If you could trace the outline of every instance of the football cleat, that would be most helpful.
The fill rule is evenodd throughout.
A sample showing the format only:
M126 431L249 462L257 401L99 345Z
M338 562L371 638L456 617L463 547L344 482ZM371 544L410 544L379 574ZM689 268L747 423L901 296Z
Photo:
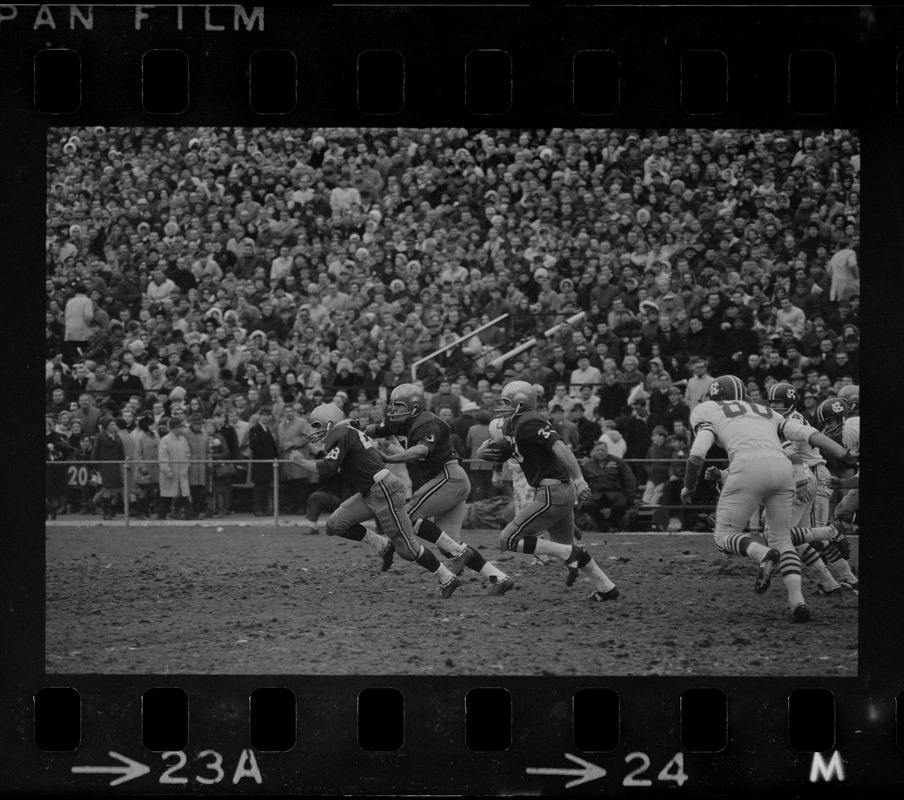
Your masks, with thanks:
M843 590L848 591L855 595L855 596L859 596L859 581L841 580L840 585Z
M828 526L832 528L837 532L829 540L837 547L841 555L845 560L849 560L850 556L850 543L844 533L845 524L837 520Z
M800 604L791 610L792 617L795 622L808 622L811 618L811 613L805 604Z
M393 543L390 541L382 554L382 559L381 572L386 572L390 569L393 562L395 553L396 551Z
M464 569L473 552L469 546L466 544L461 553L450 560L447 565L449 570L456 575L460 575Z
M821 585L818 585L817 588L816 593L821 596L830 597L838 597L843 593L843 589L841 585L839 585L832 589L828 589Z
M515 583L512 578L506 576L501 580L491 578L489 594L491 595L500 596L504 594L514 587Z
M610 591L604 592L597 590L590 595L590 600L594 602L602 602L619 599L619 591L617 587L613 587Z
M456 590L461 586L461 582L458 577L453 576L452 580L440 586L440 593L443 598L450 598Z
M566 587L570 587L574 585L578 578L580 573L579 569L574 567L568 567L568 573L566 579Z
M771 583L772 574L779 561L780 553L776 548L770 548L759 563L759 567L754 589L757 594L763 594L768 590Z

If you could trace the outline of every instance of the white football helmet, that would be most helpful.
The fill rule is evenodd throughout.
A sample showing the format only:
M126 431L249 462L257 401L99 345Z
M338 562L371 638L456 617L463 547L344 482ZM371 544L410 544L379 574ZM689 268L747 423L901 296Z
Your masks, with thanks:
M410 383L404 383L394 388L390 396L386 417L391 422L400 422L414 417L420 414L425 407L425 403L423 391L415 385Z
M321 441L336 423L343 421L345 417L341 409L333 403L326 403L318 406L313 409L310 414L309 421L313 430L308 436L309 441L313 443Z
M506 419L519 416L536 407L536 394L533 386L525 381L515 380L505 385L501 391L499 403L494 409L496 417Z

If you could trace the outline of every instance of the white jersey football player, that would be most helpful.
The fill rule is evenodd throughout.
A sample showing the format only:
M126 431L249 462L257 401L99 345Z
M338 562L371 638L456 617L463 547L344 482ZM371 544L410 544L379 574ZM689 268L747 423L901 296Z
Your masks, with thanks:
M754 589L760 595L768 589L774 569L779 568L788 593L789 607L794 620L804 622L811 618L802 593L800 559L791 541L791 515L795 489L792 467L781 446L781 437L796 441L805 441L842 460L849 461L854 459L844 448L809 426L777 415L768 406L748 401L744 385L737 377L726 375L715 379L708 388L707 398L693 409L690 420L695 439L689 456L681 498L684 503L691 504L708 450L717 443L727 451L729 463L716 511L715 543L720 552L747 556L759 564ZM766 522L773 534L773 546L766 547L742 532L753 512L761 502L765 508Z
M782 446L792 463L796 489L792 512L792 542L796 544L796 527L805 526L812 528L825 526L828 522L829 502L832 492L828 484L831 477L824 458L817 449L809 443L784 439ZM824 556L830 553L832 562L843 560L834 545L829 541L826 545L805 543L797 545L797 551L804 566L810 568L816 575L819 594L841 596L845 577L852 574L846 562L839 569L842 583L838 582L828 569ZM806 420L794 407L798 397L797 391L790 383L775 383L768 389L768 405L783 417L806 424ZM770 532L766 529L767 541Z

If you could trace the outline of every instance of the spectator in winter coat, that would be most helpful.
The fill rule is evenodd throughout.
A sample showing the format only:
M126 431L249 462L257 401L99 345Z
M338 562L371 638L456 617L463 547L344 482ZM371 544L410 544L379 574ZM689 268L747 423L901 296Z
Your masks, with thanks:
M184 434L184 421L174 416L168 423L168 433L161 438L158 450L160 502L158 509L158 519L163 521L172 510L175 518L183 518L190 509L191 493L189 479L189 462L191 455L189 443Z
M113 503L114 498L121 497L123 489L122 468L122 463L125 459L125 455L123 443L118 433L119 429L113 417L107 416L100 421L100 431L95 442L90 461L97 462L101 479L103 516L105 520L114 518Z
M618 530L626 511L634 505L637 487L636 479L631 469L623 460L610 454L605 442L598 442L593 449L591 456L580 463L582 473L591 490L591 498L580 505L580 509L589 515L594 521L600 531Z

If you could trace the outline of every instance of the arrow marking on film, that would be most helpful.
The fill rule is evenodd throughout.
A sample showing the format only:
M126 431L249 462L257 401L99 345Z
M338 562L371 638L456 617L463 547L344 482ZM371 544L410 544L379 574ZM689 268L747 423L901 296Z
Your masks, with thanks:
M575 756L569 753L564 753L566 758L582 766L582 769L557 768L526 768L527 774L534 774L580 776L566 784L565 788L571 788L580 784L592 781L603 777L607 774L605 769Z
M109 751L110 757L120 760L124 766L112 765L114 766L96 767L88 766L71 768L72 773L95 774L114 774L121 773L119 777L110 782L111 787L142 776L150 772L150 767L113 751Z

